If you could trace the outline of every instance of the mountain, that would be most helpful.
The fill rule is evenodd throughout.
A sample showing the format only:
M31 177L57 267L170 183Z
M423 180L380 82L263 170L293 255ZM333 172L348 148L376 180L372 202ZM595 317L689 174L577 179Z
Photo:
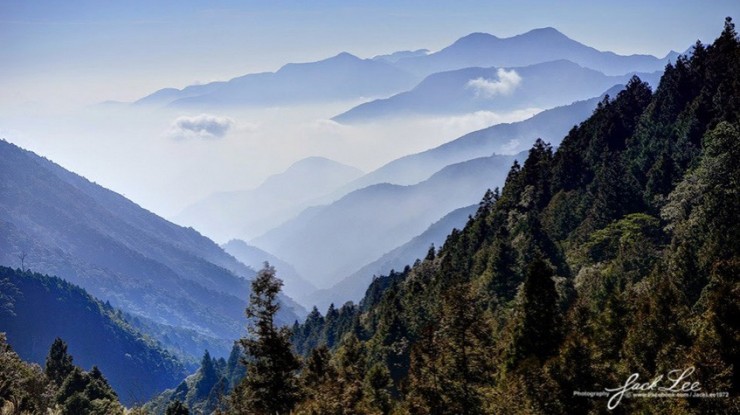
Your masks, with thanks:
M413 51L409 50L405 51L399 51L384 55L380 55L373 57L373 60L380 60L388 62L395 63L402 59L406 58L424 56L429 54L431 52L427 49L419 49Z
M295 163L283 172L270 177L254 190L218 193L208 197L186 208L174 218L175 222L194 227L217 241L227 241L234 238L254 238L277 226L301 212L321 197L333 191L339 187L359 177L363 174L360 170L322 157L309 157Z
M333 118L336 122L353 123L388 117L400 117L414 115L453 115L482 111L505 112L534 108L545 109L568 104L596 96L615 84L626 83L632 75L609 76L563 59L521 67L467 68L430 75L410 91L400 93L390 97L361 104ZM654 84L659 76L660 72L653 74L640 74L646 80Z
M264 262L269 262L276 270L277 275L284 283L283 288L283 292L307 308L309 308L314 304L303 301L303 297L308 293L316 291L316 287L310 282L300 276L293 266L269 253L256 247L252 246L241 240L235 239L222 245L222 248L241 262L255 269L261 268Z
M508 38L501 38L485 33L473 33L461 38L448 47L427 55L408 57L400 60L395 64L403 69L421 76L426 76L433 73L472 67L517 67L561 59L565 59L609 75L621 75L631 72L652 72L662 70L668 62L676 60L678 54L672 51L665 57L660 59L650 55L634 55L624 56L597 50L569 38L554 28L547 27L534 30Z
M120 312L92 297L84 290L61 279L0 266L0 295L3 302L0 306L0 332L6 332L8 341L23 359L43 366L51 345L57 337L62 338L67 344L76 364L88 369L97 365L105 375L123 403L128 405L144 402L165 389L176 385L187 372L178 360L151 340L132 328L121 316Z
M423 232L427 227L455 209L475 203L486 189L501 184L516 156L493 155L447 166L424 181L411 186L401 186L384 183L374 185L355 191L328 205L310 208L294 218L250 242L292 264L300 274L320 288L327 288L361 267Z
M169 326L194 330L214 340L214 350L224 339L231 341L244 333L244 311L249 294L249 280L255 272L239 262L213 242L192 229L178 226L159 217L117 194L70 172L46 159L0 140L0 264L23 267L62 278L87 290L96 297L126 312ZM301 307L284 296L283 322L293 322L302 312Z
M620 56L611 52L602 52L573 40L552 28L542 28L508 38L500 38L486 33L474 33L460 39L442 50L432 53L425 49L397 52L368 59L362 59L345 52L316 62L286 64L277 71L249 74L228 80L188 86L182 89L164 88L138 100L133 105L188 107L251 106L267 106L367 98L384 97L410 89L421 79L432 74L467 68L506 67L525 67L550 61L565 60L613 76L636 72L650 72L661 71L667 63L676 59L679 54L672 52L662 59L649 55Z
M192 85L181 90L170 88L160 90L135 102L135 105L149 105L181 107L253 106L266 106L330 101L385 96L410 88L420 79L382 60L362 59L345 52L321 61L306 63L292 63L281 67L278 71L244 75L225 82L215 82L203 85Z
M441 247L447 237L453 229L462 229L470 216L475 214L478 205L472 205L452 211L433 224L422 233L400 246L384 254L376 260L364 266L331 287L313 292L304 303L314 305L321 310L327 309L333 303L338 305L350 301L357 303L362 299L369 285L376 276L388 275L392 270L402 270L406 266L411 264L417 259L423 259L427 254L431 246Z
M704 391L738 391L740 383L736 362L739 342L740 238L740 98L740 39L729 17L722 34L711 46L698 44L694 54L668 67L656 92L635 78L614 98L598 106L593 115L568 132L556 151L542 141L535 142L522 165L512 169L500 194L484 198L477 212L461 231L452 231L441 250L404 270L374 279L360 305L345 310L355 312L352 325L338 326L334 307L323 316L313 310L304 324L295 326L293 345L313 362L332 362L321 368L333 375L312 377L293 411L322 413L360 385L372 385L341 408L348 413L395 408L412 413L496 414L501 413L737 413L737 399L697 399L690 394L676 394L667 399L644 399L626 394L625 379L653 379L642 386L651 391L668 391L677 378ZM573 391L610 391L585 397ZM303 375L323 373L308 369Z
M334 192L335 197L366 186L384 182L402 185L415 184L427 178L437 171L448 165L493 154L514 154L529 148L538 137L557 146L562 138L571 128L590 116L604 95L615 96L624 86L619 84L605 92L602 96L543 111L528 119L518 122L497 124L468 134L434 148L419 153L408 155L392 161L369 173L351 182Z

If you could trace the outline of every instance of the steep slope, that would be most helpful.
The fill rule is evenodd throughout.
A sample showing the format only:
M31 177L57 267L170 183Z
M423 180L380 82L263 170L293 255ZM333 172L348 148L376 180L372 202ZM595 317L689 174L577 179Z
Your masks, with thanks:
M277 275L284 283L282 291L309 310L312 305L314 305L303 300L307 293L315 292L316 288L312 283L300 276L293 266L269 253L248 244L241 240L234 239L222 245L222 248L241 262L255 269L261 268L266 261L276 269Z
M263 106L317 102L384 96L410 88L419 79L381 60L361 59L348 53L342 53L336 56L317 62L294 64L287 64L275 72L244 75L225 82L216 82L203 85L190 86L180 90L169 88L158 91L137 101L136 105L167 105L177 107L251 106Z
M406 266L411 264L417 259L423 259L427 254L431 246L440 247L453 229L462 229L470 216L475 214L478 205L472 205L452 211L433 224L422 233L400 246L384 254L376 260L366 265L334 285L330 288L319 290L311 294L304 303L315 306L320 310L325 310L333 303L339 305L349 301L357 303L361 300L374 277L378 276L387 275L393 270L401 270Z
M543 111L528 119L519 122L499 124L470 133L434 148L418 153L396 159L344 186L335 193L340 195L373 184L386 182L395 184L406 185L418 183L448 165L492 154L511 154L526 150L538 137L556 146L569 130L590 115L604 95L615 96L624 86L618 85L611 88L599 97Z
M410 91L400 93L391 97L365 103L335 117L336 121L346 123L369 121L381 118L415 115L452 115L483 111L506 112L531 108L547 109L590 98L598 95L615 84L625 83L631 75L610 76L563 59L521 67L467 68L430 75ZM659 72L653 76L649 75L654 83L659 76Z
M594 69L609 75L621 75L632 71L647 72L661 70L670 61L674 61L678 54L672 51L664 58L660 59L650 55L637 55L623 56L608 52L602 52L573 40L551 27L532 30L509 38L499 38L493 35L484 33L473 33L458 40L451 45L437 52L428 55L411 57L399 60L397 65L405 70L424 76L433 73L471 67L480 67L501 66L505 67L524 66L559 59L566 59L588 68Z
M217 193L191 205L178 214L173 220L183 225L192 226L217 241L225 242L234 238L254 238L290 219L311 205L321 197L362 175L361 170L321 157L309 157L295 163L283 172L272 176L255 189L243 191Z
M142 316L163 324L195 330L207 336L231 340L241 335L244 323L243 313L249 293L249 281L254 272L223 251L220 247L195 231L172 224L143 209L121 196L86 180L39 156L2 141L0 147L0 247L0 264L20 266L19 256L24 256L23 265L36 271L59 276L86 289L95 296L133 314ZM286 297L285 321L292 321L297 315L290 309L301 310Z
M291 263L298 272L320 288L328 287L361 267L423 232L430 225L454 209L472 204L481 197L481 189L501 183L515 157L494 155L448 166L433 175L427 180L412 186L402 186L387 184L377 184L355 191L328 205L306 210L294 219L249 242Z
M723 33L710 47L698 44L692 55L668 67L655 94L636 78L614 99L601 103L593 115L567 134L557 151L541 141L536 142L522 166L513 166L501 194L486 198L463 230L452 232L440 252L404 271L374 280L357 310L356 325L342 328L317 313L294 331L295 348L326 343L337 352L323 359L357 357L337 362L332 368L342 374L355 367L380 367L389 384L380 391L399 398L385 405L424 414L444 408L445 413L510 413L735 413L739 403L731 397L740 387L736 362L738 339L740 248L740 224L736 218L740 203L740 83L740 40L729 17ZM585 398L572 391L597 390L617 391L627 378L655 379L646 390L671 390L665 374L682 374L683 380L707 392L725 390L724 399L699 399L679 393L664 399L642 399L617 393ZM379 378L375 369L353 378L327 377L309 386L297 412L333 401L348 387ZM375 390L355 400L357 409L380 394Z
M179 361L152 341L133 329L121 317L120 312L92 297L84 290L57 278L0 266L0 293L3 297L3 305L0 309L0 331L7 334L8 341L23 359L37 363L43 366L50 347L55 338L60 337L67 343L76 363L86 369L97 366L106 374L110 383L123 403L128 405L143 402L165 389L176 385L187 372Z

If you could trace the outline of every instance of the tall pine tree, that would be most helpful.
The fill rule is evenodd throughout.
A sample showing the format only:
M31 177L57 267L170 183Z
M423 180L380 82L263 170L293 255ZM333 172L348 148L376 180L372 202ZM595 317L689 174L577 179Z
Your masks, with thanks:
M260 271L252 283L252 291L250 295L250 302L246 310L246 314L251 323L248 329L249 335L239 341L250 358L243 361L247 366L247 375L242 382L241 387L237 388L232 399L236 401L232 413L245 413L259 415L289 414L299 399L299 389L295 373L301 367L298 358L293 354L290 341L292 332L286 327L277 327L274 317L280 308L277 298L282 286L282 281L275 276L275 269L265 262L265 267Z

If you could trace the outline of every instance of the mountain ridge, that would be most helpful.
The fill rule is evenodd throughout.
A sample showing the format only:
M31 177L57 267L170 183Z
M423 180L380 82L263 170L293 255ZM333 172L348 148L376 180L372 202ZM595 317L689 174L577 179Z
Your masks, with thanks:
M613 85L626 83L635 73L628 73L617 76L609 76L564 58L520 67L469 67L447 71L437 72L426 77L412 89L386 98L381 98L360 104L332 118L339 123L351 124L405 116L422 116L459 115L479 111L507 112L532 108L548 109L596 96ZM660 72L638 74L649 83L656 84Z
M586 67L603 72L608 75L620 75L636 71L645 71L650 72L662 69L676 55L671 51L663 59L650 55L619 55L613 52L601 51L574 40L552 27L533 29L525 33L503 38L486 33L478 32L464 36L443 49L425 56L410 57L399 60L398 66L423 77L432 73L469 67L512 66L524 66L559 58L565 58Z
M0 265L18 265L20 255L24 256L25 264L39 272L58 276L87 290L94 296L130 313L148 318L158 323L193 329L205 335L232 340L243 332L243 313L249 291L248 278L253 277L254 272L223 251L220 247L194 230L175 225L147 211L120 195L97 185L35 154L0 140L0 196ZM285 306L281 317L290 323L301 314L301 307L283 296Z

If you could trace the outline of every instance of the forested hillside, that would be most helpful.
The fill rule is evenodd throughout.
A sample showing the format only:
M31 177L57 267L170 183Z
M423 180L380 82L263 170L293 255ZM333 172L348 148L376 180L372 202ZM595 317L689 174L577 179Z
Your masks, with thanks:
M303 369L304 395L296 407L296 413L401 413L424 414L537 413L606 413L615 400L578 394L622 386L634 372L643 383L664 375L663 388L672 386L668 380L687 370L686 382L698 382L701 392L719 394L719 398L623 398L611 413L730 413L738 411L738 307L740 260L740 122L740 43L729 18L720 37L711 45L696 44L692 54L669 65L655 93L636 77L614 98L604 98L590 118L571 130L555 153L547 143L537 141L523 165L513 164L504 188L486 194L478 210L463 229L452 233L442 248L403 272L374 281L361 307L350 307L357 315L355 323L337 331L333 309L326 318L313 312L305 325L294 329L294 341L300 352L326 342L335 351L313 348Z
M68 342L70 354L76 357L75 363L87 369L96 366L107 375L113 388L124 403L129 404L145 402L164 389L176 385L186 373L185 368L175 357L133 328L123 319L120 311L95 299L82 289L57 278L30 272L0 267L0 328L7 336L8 341L23 359L43 365L49 349L57 336Z
M324 316L315 307L303 324L296 321L292 328L282 325L279 272L268 265L253 278L246 312L248 334L236 343L228 360L203 353L200 370L134 413L322 414L633 414L740 414L738 359L740 339L740 136L740 39L729 17L720 36L710 46L697 42L690 54L668 64L656 90L635 76L616 97L604 97L588 119L571 129L555 152L549 143L537 139L523 163L513 162L502 189L481 190L482 200L461 231L455 228L439 250L430 247L425 257L399 271L373 280L360 304L331 305ZM0 337L0 393L1 409L37 411L63 406L63 413L122 413L100 370L74 368L62 341L54 341L44 370L22 362ZM0 277L0 314L21 310L15 280Z
M242 316L249 290L249 280L255 272L225 252L216 244L193 229L181 227L171 223L118 194L65 169L49 160L0 139L0 265L30 268L34 271L57 276L83 288L96 297L128 313L168 327L150 333L164 343L168 343L165 334L184 330L196 330L213 352L222 351L224 341L229 344L243 332ZM302 308L284 296L283 321L290 323L303 313ZM203 349L195 351L185 348L183 352L199 357Z

